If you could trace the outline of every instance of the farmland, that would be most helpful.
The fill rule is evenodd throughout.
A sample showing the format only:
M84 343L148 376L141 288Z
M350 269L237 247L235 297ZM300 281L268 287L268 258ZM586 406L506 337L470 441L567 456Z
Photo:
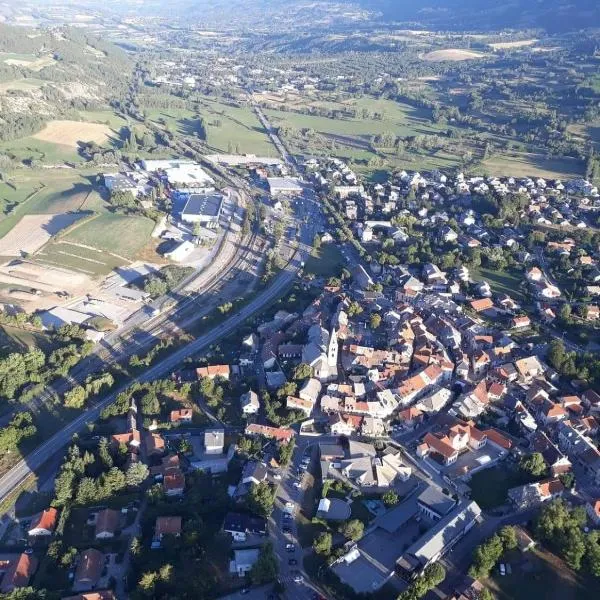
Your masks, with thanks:
M484 58L486 54L462 49L444 49L442 50L435 50L427 53L423 56L423 60L431 62L452 61L452 62Z
M63 241L79 244L109 253L132 261L141 249L148 243L155 222L145 217L120 215L106 213L84 222L81 226L74 228L63 237Z
M34 139L73 148L77 148L79 143L92 141L98 144L103 144L107 142L113 133L107 125L97 123L63 120L55 120L49 122L44 129L34 135Z
M526 153L513 153L502 156L495 156L483 162L484 169L492 175L501 175L510 174L516 177L525 177L529 176L549 178L562 178L567 179L582 175L584 166L583 162L570 157L558 158L548 158L540 154Z

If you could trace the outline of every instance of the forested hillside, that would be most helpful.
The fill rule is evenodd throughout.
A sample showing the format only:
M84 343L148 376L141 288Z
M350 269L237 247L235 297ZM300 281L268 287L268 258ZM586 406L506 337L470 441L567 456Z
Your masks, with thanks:
M358 0L361 6L366 9L380 12L385 22L394 21L412 22L431 27L449 30L520 28L541 27L551 32L575 30L583 28L600 26L600 2L596 0L508 0L504 2L493 0Z
M75 110L100 108L126 94L131 68L129 58L122 50L80 30L66 27L52 30L38 30L0 25L0 141L15 139L38 131L48 119L59 117L66 117Z

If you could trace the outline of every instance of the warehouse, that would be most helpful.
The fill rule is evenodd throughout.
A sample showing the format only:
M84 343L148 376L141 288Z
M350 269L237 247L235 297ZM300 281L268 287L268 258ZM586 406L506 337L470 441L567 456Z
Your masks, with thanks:
M218 227L223 204L223 195L214 193L212 194L191 194L188 199L181 213L181 220L192 225L197 223L207 228L214 229Z
M269 189L272 196L275 196L283 194L300 194L303 192L303 188L298 178L290 177L269 177L267 180L269 185Z

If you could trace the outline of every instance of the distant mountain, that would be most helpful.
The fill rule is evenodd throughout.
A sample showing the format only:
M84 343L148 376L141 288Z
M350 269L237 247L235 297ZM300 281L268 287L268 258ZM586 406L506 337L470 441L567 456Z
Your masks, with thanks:
M401 0L357 0L363 8L380 13L382 20L388 21L414 22L430 28L458 30L518 28L541 28L551 32L559 32L600 26L600 0Z

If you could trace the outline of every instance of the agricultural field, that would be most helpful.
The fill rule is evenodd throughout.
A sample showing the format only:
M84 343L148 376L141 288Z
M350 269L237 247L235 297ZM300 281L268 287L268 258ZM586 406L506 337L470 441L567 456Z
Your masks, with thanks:
M49 66L55 63L54 59L51 55L39 56L41 57L31 54L0 53L0 61L8 65L27 68L32 71L37 72L41 70L45 67Z
M568 179L577 177L582 175L584 170L584 163L573 158L566 157L562 158L548 158L542 154L524 153L514 153L502 156L494 156L483 163L484 170L491 175L503 176L510 175L516 177L523 177L530 176L535 177Z
M65 120L54 120L49 122L42 130L32 136L34 139L77 149L80 143L92 141L100 145L104 144L112 137L113 133L111 129L107 125L96 123Z
M155 224L151 219L139 216L128 216L108 213L97 216L74 228L64 236L63 241L85 246L121 257L126 260L133 260L148 242Z
M422 56L423 60L430 62L436 62L449 61L453 62L477 59L486 57L486 55L480 52L477 52L464 49L449 49L435 50L427 53Z
M528 40L524 40L508 42L501 42L491 43L487 44L493 49L496 50L500 50L520 48L531 46L538 42L538 39L530 39Z
M105 204L98 192L91 183L91 177L65 169L55 169L53 170L35 170L17 171L0 184L0 238L8 233L19 221L24 215L43 214L56 214L77 211L93 210L98 212L106 209Z
M208 144L214 152L227 152L231 149L235 150L237 144L240 153L250 153L265 156L276 156L276 151L270 140L251 107L241 107L231 106L205 97L199 104L199 110L205 124Z
M30 254L35 252L61 231L71 225L84 216L83 213L65 213L50 215L25 215L5 236L0 239L0 256L9 256L20 257L23 253Z
M29 91L39 89L44 83L44 81L34 78L24 78L0 83L0 93L4 93L10 90L15 91Z

